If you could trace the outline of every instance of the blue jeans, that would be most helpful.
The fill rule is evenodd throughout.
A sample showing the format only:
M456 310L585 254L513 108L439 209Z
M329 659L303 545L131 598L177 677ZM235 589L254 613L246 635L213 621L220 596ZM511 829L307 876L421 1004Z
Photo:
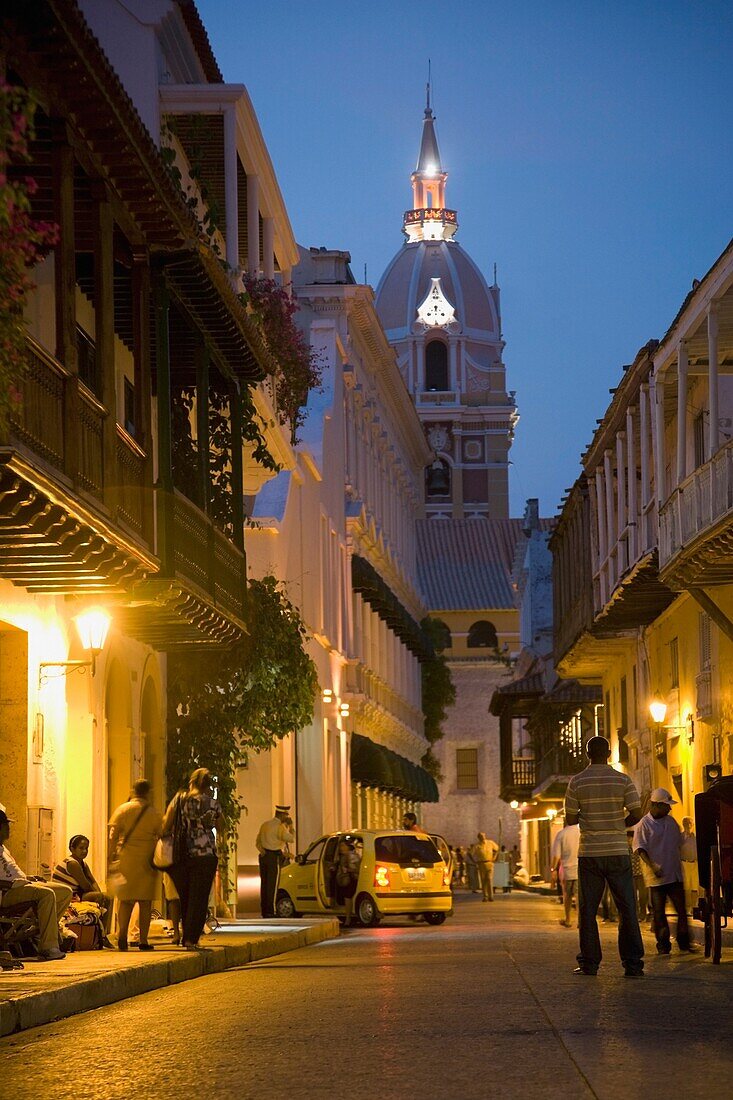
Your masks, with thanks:
M577 959L580 966L591 971L597 970L602 958L602 954L597 922L597 911L607 883L616 905L619 917L618 940L619 954L625 969L638 972L643 970L644 949L637 916L630 856L620 855L580 856L578 865L579 923L580 950Z
M678 918L676 938L680 950L688 951L690 947L690 939L688 921L686 911L684 888L682 882L675 882L651 887L649 891L654 919L654 930L657 942L657 949L660 954L668 954L671 949L671 940L669 926L666 915L666 902L668 897L674 907Z

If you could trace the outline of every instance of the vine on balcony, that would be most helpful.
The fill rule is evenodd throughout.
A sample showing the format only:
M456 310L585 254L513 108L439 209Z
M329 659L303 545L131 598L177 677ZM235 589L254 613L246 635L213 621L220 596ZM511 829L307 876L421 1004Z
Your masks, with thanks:
M33 177L16 175L11 169L30 160L29 145L33 135L33 121L36 105L31 94L21 87L0 83L0 430L5 431L22 398L18 383L25 369L26 343L26 327L24 312L29 294L35 285L29 273L35 265L58 240L58 227L52 223L32 219L31 200L38 187Z
M200 115L187 119L190 131L185 151L189 163L188 175L198 190L198 196L188 183L184 186L183 174L178 166L174 138L179 139L174 118L169 118L162 124L160 152L164 167L177 186L187 207L198 224L202 237L217 256L222 256L216 235L221 233L222 213L213 192L206 179L204 168L204 152L200 142L206 129L205 120ZM199 195L203 208L203 214L199 218Z
M278 412L281 424L289 424L293 445L297 444L299 431L303 424L309 391L320 387L322 372L318 354L310 346L293 319L299 308L297 301L289 296L285 289L273 280L245 272L243 276L244 290L240 298L255 320L276 366L275 380L277 389Z

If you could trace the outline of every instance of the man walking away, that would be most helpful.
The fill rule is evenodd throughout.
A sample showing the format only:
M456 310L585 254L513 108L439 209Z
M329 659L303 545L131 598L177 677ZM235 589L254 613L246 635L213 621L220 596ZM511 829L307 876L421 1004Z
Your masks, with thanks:
M691 946L686 908L680 852L682 833L678 824L670 815L671 806L677 802L665 788L657 788L650 794L650 809L636 826L634 838L634 849L641 859L646 883L649 888L653 917L653 926L657 944L657 952L661 955L669 955L671 951L671 938L666 913L666 904L668 897L677 913L677 927L676 938L680 951L687 952L695 949Z
M579 824L580 832L578 874L580 947L575 974L596 976L602 957L597 921L598 907L607 883L617 907L619 916L618 949L627 977L643 977L643 945L636 910L630 857L626 836L626 828L637 823L640 817L640 799L632 780L609 765L610 745L605 737L594 736L587 742L586 751L590 762L588 767L570 780L565 797L565 825Z
M295 836L286 823L289 818L290 806L275 806L275 816L262 824L256 839L256 846L259 853L259 864L261 884L260 890L261 912L263 918L271 918L275 916L275 908L278 879L282 859L289 844L294 842Z
M493 871L499 848L495 841L487 838L485 833L479 832L477 836L477 843L473 845L472 851L478 870L482 893L482 902L493 902Z
M551 859L552 863L552 869L558 873L562 869L562 876L561 880L564 909L564 919L560 920L560 924L567 928L571 927L572 901L576 892L578 873L578 853L580 837L578 825L566 825L557 834L553 843Z

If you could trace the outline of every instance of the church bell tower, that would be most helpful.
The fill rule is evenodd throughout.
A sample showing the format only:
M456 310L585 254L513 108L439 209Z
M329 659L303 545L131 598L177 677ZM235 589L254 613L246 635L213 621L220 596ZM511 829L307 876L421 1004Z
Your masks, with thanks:
M402 372L435 457L425 476L425 510L428 518L507 518L509 513L508 494L509 453L518 417L513 391L507 393L501 329L500 294L495 275L490 287L476 264L455 239L458 228L457 212L446 206L447 173L441 161L428 83L418 161L411 175L412 207L403 214L404 243L387 268L378 286L376 305L389 340L396 350Z

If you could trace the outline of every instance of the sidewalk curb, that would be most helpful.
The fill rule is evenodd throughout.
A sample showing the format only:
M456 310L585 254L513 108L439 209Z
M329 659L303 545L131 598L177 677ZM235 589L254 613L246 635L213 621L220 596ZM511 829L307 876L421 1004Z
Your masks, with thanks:
M136 996L148 992L209 974L218 973L338 937L340 928L337 919L327 919L298 930L258 939L246 943L216 946L204 954L183 953L173 958L152 959L144 965L136 965L87 978L82 978L58 989L24 993L11 1000L0 1001L0 1037L9 1035Z

